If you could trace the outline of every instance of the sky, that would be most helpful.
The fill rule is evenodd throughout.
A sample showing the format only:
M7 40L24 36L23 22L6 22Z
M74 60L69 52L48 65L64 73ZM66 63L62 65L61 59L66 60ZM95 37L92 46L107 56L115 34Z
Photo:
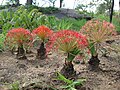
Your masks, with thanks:
M68 8L73 9L76 7L78 3L85 4L89 3L89 2L93 0L64 0L63 4L64 6L64 8ZM46 3L42 1L50 1L48 0L35 0L37 1L37 5L42 6L48 6L51 4L47 2ZM114 10L119 10L119 0L114 0L115 2L114 6ZM21 5L22 4L25 4L26 2L26 0L20 0ZM59 6L59 0L57 0L55 4L56 7ZM3 0L0 0L0 6L1 4ZM4 0L3 4L6 4L4 3L8 0ZM94 12L95 8L93 8L89 11L93 10Z

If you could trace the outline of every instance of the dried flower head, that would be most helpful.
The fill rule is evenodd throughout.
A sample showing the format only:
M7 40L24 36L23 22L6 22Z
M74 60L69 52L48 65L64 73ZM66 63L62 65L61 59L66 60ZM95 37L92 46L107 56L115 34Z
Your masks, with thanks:
M109 40L113 38L112 36L116 34L114 25L106 21L96 20L93 19L93 20L88 21L82 28L80 32L86 35L89 42L89 47L87 48L89 48L92 55L95 56L97 55L97 51L100 47L99 46L101 45L98 45L102 42Z
M89 41L95 43L100 43L104 41L109 40L111 37L112 36L115 34L115 29L114 25L106 21L96 20L93 19L93 20L88 21L82 28L80 32L81 32L86 35Z

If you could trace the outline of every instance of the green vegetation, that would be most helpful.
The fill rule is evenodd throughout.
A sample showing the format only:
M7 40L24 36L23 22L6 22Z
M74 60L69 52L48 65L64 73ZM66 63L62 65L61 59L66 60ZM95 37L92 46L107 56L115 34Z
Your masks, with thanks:
M12 9L8 11L4 11L0 12L0 29L1 27L4 34L9 30L13 28L24 27L22 28L29 29L30 31L36 28L40 25L45 25L49 27L54 30L67 29L73 29L79 31L81 27L85 24L86 20L82 19L84 20L79 20L68 18L60 19L60 20L53 16L47 16L41 13L46 13L48 12L43 9L45 9L49 11L53 11L52 10L54 11L55 8L51 7L42 9L40 10L44 10L43 11L39 12L39 11L36 6L29 6L26 8L30 8L28 9L25 8L27 7L21 6L15 11L13 10ZM44 11L45 11L46 12L42 12ZM34 8L36 9L33 9Z
M38 9L38 11L43 13L44 14L49 14L54 13L58 11L58 8L54 7L49 6L51 7L40 7L33 5L28 5L24 7L29 11L29 12L34 9Z
M52 7L47 7L43 8L45 7L40 7L39 10L41 12L44 14L49 14L54 13L58 11L58 8Z
M78 20L74 19L70 18L72 19L65 19L68 20L71 24L72 22L72 27L70 28L77 31L81 31L80 30L82 27L86 22L86 20L84 19Z
M69 79L65 78L61 73L57 72L57 80L58 80L62 81L66 84L60 87L60 88L68 90L78 90L74 87L78 86L82 86L86 80L87 79L78 79L74 81Z
M5 36L2 34L0 34L0 51L1 53L4 49L4 44Z
M19 84L20 83L16 82L12 84L11 85L11 90L21 90L19 88Z

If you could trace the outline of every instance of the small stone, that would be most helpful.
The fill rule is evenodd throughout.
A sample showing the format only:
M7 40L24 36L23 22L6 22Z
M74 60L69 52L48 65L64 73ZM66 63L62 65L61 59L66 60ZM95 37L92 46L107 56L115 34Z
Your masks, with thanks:
M38 66L34 67L37 68L38 68Z
M114 82L110 82L107 84L111 85L115 83Z
M43 73L39 73L38 76L44 76L44 74Z
M18 60L15 62L18 63Z

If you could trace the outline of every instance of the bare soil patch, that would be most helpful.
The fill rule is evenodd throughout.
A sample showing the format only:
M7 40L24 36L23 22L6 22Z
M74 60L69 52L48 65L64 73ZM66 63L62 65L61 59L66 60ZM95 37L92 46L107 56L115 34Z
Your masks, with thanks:
M35 60L36 52L37 51L33 51L33 53L27 54L28 59L24 60L17 60L14 54L13 56L9 51L4 51L6 52L0 53L0 90L9 90L4 88L8 88L9 85L17 81L20 83L21 90L55 90L50 88L51 87L57 88L59 90L63 90L59 88L62 84L62 82L56 81L54 77L55 72L60 71L63 66L64 62L64 57L61 53L55 52L50 55L48 55L47 59L43 60ZM88 69L88 65L87 63L83 64L79 63L80 64L75 64L74 62L74 67L77 73L77 78L86 78L87 81L85 83L83 87L85 88L83 89L77 89L80 90L120 90L120 52L118 52L110 51L109 55L107 57L99 56L100 62L100 70L96 71L91 71ZM120 46L120 39L118 39L111 43L111 45L117 44L117 46Z

